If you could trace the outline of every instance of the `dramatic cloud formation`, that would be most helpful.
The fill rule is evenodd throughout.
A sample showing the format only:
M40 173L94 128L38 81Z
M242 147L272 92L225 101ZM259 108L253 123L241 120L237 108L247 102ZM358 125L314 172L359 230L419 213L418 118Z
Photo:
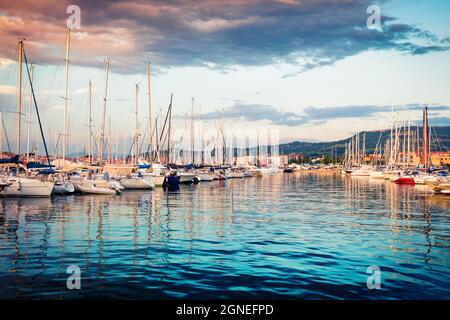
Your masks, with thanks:
M286 126L296 126L304 124L322 124L329 120L345 118L367 118L378 114L391 112L391 106L361 105L341 106L322 108L308 107L303 110L303 114L297 114L293 112L284 112L273 106L248 104L237 102L230 108L219 111L210 112L202 115L202 119L206 120L231 119L240 119L248 121L268 121L272 124ZM398 109L405 111L418 110L423 110L424 104L419 104L415 103L402 106ZM449 118L441 117L433 117L433 125L447 125ZM450 110L450 106L438 105L432 105L429 111L445 111Z
M439 39L433 34L415 26L399 23L396 18L382 14L382 32L366 28L367 8L372 2L368 0L306 0L302 1L232 0L226 2L209 0L145 1L76 1L81 9L81 30L75 30L72 43L73 62L80 65L101 67L101 62L106 56L112 59L113 71L127 73L141 72L142 66L149 61L161 68L184 66L201 66L224 69L238 65L249 65L253 66L284 62L298 65L298 70L288 76L320 66L332 64L341 59L369 50L393 49L414 55L449 50L449 38ZM72 2L64 1L55 2L23 0L14 2L1 0L0 13L0 46L1 58L14 58L17 37L22 36L27 39L27 47L34 60L43 63L60 63L63 42L67 7Z

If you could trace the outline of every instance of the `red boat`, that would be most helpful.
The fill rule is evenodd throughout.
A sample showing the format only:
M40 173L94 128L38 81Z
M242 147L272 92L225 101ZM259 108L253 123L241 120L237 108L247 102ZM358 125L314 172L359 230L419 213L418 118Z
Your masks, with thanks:
M400 177L398 178L394 181L397 185L398 184L415 185L415 180L411 177Z

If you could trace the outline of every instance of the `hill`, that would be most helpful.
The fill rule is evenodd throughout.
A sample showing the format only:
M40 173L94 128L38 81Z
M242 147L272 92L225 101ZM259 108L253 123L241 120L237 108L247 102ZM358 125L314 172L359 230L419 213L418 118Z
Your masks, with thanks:
M280 154L299 153L309 157L313 157L331 154L332 150L335 155L341 156L345 150L345 144L349 142L352 137L342 140L327 142L321 142L315 143L296 141L285 144L281 144L279 148ZM450 151L450 126L443 126L441 127L431 127L432 133L431 147L432 151ZM366 149L368 154L374 151L381 134L382 146L390 135L390 130L381 130L379 131L366 131ZM419 130L420 138L422 133L422 129L420 126ZM361 132L361 138L364 132ZM411 130L415 129L417 128L411 128Z

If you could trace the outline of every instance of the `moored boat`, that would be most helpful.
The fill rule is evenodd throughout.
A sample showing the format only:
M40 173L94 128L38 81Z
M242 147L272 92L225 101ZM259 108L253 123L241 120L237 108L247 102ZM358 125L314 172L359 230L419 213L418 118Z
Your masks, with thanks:
M54 186L54 182L48 181L42 181L37 179L27 178L12 176L8 176L0 179L0 194L4 196L11 197L49 197L51 194Z
M69 182L62 182L56 181L58 182L55 182L52 193L55 195L70 195L74 193L75 192L75 188L73 184Z

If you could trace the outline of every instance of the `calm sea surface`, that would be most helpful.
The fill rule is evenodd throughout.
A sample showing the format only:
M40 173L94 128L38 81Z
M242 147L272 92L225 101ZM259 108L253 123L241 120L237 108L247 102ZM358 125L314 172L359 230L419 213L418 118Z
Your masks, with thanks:
M164 192L161 188L148 192L130 191L118 196L75 196L46 199L0 199L0 298L67 299L100 297L158 299L176 298L211 299L229 298L354 299L450 299L450 197L434 195L423 186L398 186L386 181L327 174L293 173L265 177L206 182L197 185L183 186L176 192ZM67 267L77 264L81 271L81 290L67 290ZM368 290L367 283L369 266L378 266L381 271L381 290Z

